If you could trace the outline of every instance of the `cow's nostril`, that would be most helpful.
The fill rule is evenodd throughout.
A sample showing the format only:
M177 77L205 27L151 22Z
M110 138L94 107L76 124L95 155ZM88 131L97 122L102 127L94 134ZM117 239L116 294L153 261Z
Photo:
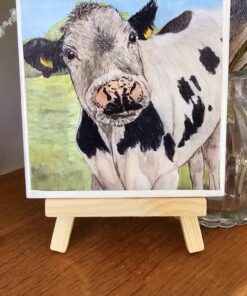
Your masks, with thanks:
M110 101L111 101L112 97L111 96L104 87L103 90L103 91L106 96L107 100Z
M105 87L101 87L99 88L93 92L92 99L93 102L97 107L102 108L106 106L111 100L112 97L110 93L108 93Z
M143 98L143 91L141 85L137 82L133 82L132 86L130 90L130 95L133 100L138 102L142 100Z

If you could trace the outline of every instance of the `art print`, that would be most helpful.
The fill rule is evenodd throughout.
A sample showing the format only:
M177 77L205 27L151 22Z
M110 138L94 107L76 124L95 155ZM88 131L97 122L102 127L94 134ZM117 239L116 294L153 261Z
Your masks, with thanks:
M221 0L182 1L160 0L87 2L48 0L38 4L31 0L18 1L20 60L22 80L22 100L26 163L27 197L118 197L223 195L224 189L225 141L229 28L229 2Z

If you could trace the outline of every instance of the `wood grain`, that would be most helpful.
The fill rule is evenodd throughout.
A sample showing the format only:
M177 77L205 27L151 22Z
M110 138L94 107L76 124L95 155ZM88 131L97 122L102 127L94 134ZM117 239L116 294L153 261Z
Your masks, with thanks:
M50 248L51 250L56 251L61 253L65 253L67 250L70 240L71 235L73 228L75 218L73 217L57 217L56 219L55 226L53 232Z
M64 254L55 253L49 250L49 246L55 219L44 217L44 200L26 200L24 190L24 175L22 170L5 176L0 177L0 201L1 205L0 226L0 295L11 296L27 295L32 296L47 295L54 296L59 295L63 296L86 295L100 296L111 295L125 296L134 295L146 296L161 295L193 295L247 296L247 227L243 226L230 229L211 229L203 228L203 236L206 248L204 252L189 256L184 246L179 221L171 218L86 218L76 219L68 252Z
M180 219L186 245L189 252L189 253L193 253L202 251L205 249L201 231L201 228L197 217L180 217Z
M123 198L109 199L103 198L105 199L47 199L45 208L47 217L66 217L70 216L75 217L145 217L157 217L164 216L162 217L185 216L205 216L206 212L206 198Z

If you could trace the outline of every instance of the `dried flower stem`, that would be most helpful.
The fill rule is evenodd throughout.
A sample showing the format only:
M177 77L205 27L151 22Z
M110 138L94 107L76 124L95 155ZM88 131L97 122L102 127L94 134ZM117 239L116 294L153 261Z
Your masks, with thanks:
M4 21L3 22L0 27L0 38L1 38L5 35L7 27L12 26L16 21L16 9L13 8L9 10L9 15L10 13L8 20Z

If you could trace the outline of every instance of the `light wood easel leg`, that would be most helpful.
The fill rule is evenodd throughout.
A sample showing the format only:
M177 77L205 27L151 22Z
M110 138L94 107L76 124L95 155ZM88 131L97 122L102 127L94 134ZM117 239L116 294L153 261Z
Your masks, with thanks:
M75 217L57 217L54 229L50 247L51 250L56 251L61 253L65 253L68 247L69 242L74 222Z
M187 249L188 249L189 253L193 253L200 252L204 250L204 244L202 236L201 229L199 224L198 217L194 216L190 216L192 217L180 217L181 224L184 237Z

